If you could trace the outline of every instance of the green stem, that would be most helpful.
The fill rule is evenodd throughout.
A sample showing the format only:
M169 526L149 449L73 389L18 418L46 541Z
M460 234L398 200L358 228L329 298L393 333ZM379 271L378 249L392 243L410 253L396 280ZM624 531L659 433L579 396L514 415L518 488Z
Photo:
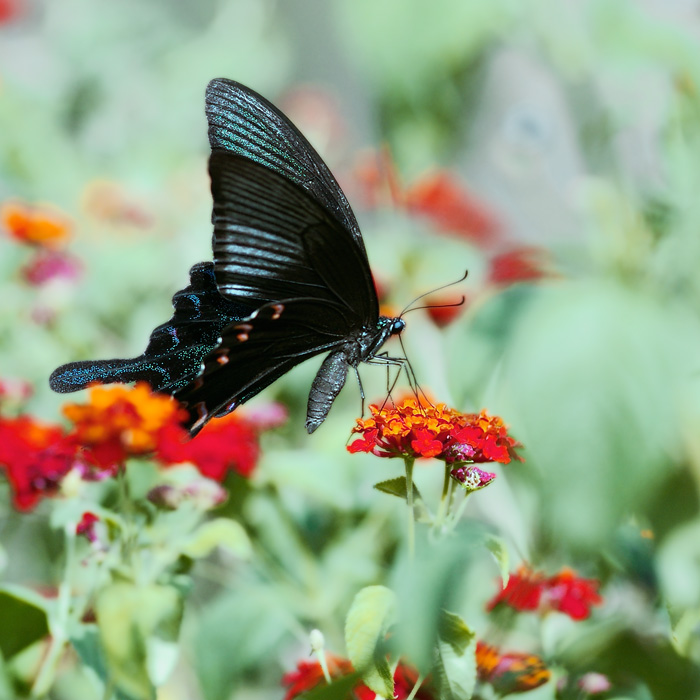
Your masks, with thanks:
M436 534L442 529L448 509L448 496L451 483L451 479L450 475L451 469L451 465L445 464L443 488L436 516L433 525L433 529Z
M415 555L415 532L414 513L413 490L413 473L414 459L405 456L404 460L405 464L406 484L406 498L408 510L408 546L409 556L412 560Z
M65 528L65 573L59 588L55 611L49 620L51 637L48 651L44 658L32 688L31 698L41 698L48 693L55 677L55 671L69 637L68 630L70 622L72 595L72 583L75 560L75 523L69 523Z
M470 492L465 491L464 498L459 505L457 509L453 514L450 523L450 529L454 529L460 520L464 513Z
M424 679L423 674L419 675L413 688L410 693L405 700L413 700L420 689L422 683Z

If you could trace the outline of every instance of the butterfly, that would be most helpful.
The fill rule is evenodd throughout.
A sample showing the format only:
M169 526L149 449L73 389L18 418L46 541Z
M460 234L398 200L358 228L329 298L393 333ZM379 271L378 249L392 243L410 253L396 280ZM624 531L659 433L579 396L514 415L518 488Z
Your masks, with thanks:
M209 170L213 200L213 262L198 263L191 268L189 286L173 295L173 318L153 331L145 352L137 358L73 362L57 368L50 377L50 387L59 394L79 390L92 383L147 381L155 391L171 394L186 407L189 417L184 423L194 435L209 419L229 413L306 359L327 352L310 389L305 427L310 434L321 425L345 382L349 369L374 359L387 339L405 329L403 318L382 317L361 233L346 197L323 160L289 119L266 99L249 88L228 79L214 79L206 89L206 112L211 150Z

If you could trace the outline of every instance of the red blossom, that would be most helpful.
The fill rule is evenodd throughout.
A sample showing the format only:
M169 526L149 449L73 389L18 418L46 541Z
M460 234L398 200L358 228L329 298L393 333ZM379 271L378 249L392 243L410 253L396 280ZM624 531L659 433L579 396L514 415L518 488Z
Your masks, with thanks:
M445 232L458 234L479 245L491 245L499 236L499 226L493 214L448 171L438 171L422 177L406 190L404 197L407 209L411 212L428 217L437 228Z
M76 281L82 273L82 266L79 260L62 252L53 251L40 249L20 271L23 279L32 286L40 286L57 279L63 279L69 281Z
M447 326L454 322L464 311L467 305L464 302L464 297L460 295L450 295L440 296L431 296L426 301L426 311L429 317L438 328L442 328Z
M490 262L490 270L488 274L489 281L495 286L506 286L520 282L533 282L546 276L544 259L545 251L541 248L530 246L523 246L495 255Z
M6 24L19 17L23 13L23 8L20 0L0 0L0 25Z
M85 536L91 543L96 541L97 537L95 533L95 526L98 521L99 523L99 517L91 512L85 512L82 516L81 520L76 527L76 535L81 536Z
M499 604L503 604L520 612L537 610L540 604L542 593L544 589L546 578L543 574L533 571L523 566L514 574L510 575L507 585L487 604L487 609L491 610Z
M498 696L527 692L547 683L551 677L551 673L541 658L532 654L513 652L501 653L498 648L478 641L476 650L477 672L480 681L492 685Z
M463 414L442 404L433 405L420 403L410 397L397 404L380 408L374 404L370 406L371 418L365 420L359 419L353 432L361 436L349 444L347 449L352 453L367 452L381 457L436 458L457 466L469 463L481 463L494 461L507 463L514 459L522 461L516 451L520 444L509 436L505 424L498 416L490 416L484 411L478 414Z
M187 462L193 463L204 476L219 481L224 479L230 469L247 478L251 475L258 461L260 452L259 441L259 430L247 418L232 412L226 416L210 421L194 438L190 439L186 430L178 425L166 425L158 434L156 450L156 458L165 465Z
M325 684L325 680L320 663L316 660L299 662L296 669L286 674L282 680L282 684L288 687L284 700L291 700L320 685ZM397 666L394 676L394 700L406 700L409 696L419 679L419 672L401 661ZM352 674L354 670L349 660L326 653L326 662L331 679L335 679ZM376 694L359 681L345 700L375 700ZM430 680L424 680L414 698L418 700L436 700L436 696L430 688Z
M590 616L592 606L602 604L602 599L598 592L599 582L594 579L579 578L573 570L566 568L548 579L543 602L546 607L555 610L565 613L575 620L583 620Z
M590 616L592 606L600 604L603 600L598 593L599 582L593 579L579 578L573 570L566 568L551 577L523 566L509 578L508 585L487 604L487 609L491 610L498 605L502 604L520 612L531 611L545 612L555 610L566 614L575 620L583 620Z
M45 424L29 416L21 416L16 418L8 418L0 417L0 466L4 467L7 478L12 488L14 506L21 511L27 511L32 509L42 497L54 494L58 489L64 475L80 461L79 446L66 435L60 426Z

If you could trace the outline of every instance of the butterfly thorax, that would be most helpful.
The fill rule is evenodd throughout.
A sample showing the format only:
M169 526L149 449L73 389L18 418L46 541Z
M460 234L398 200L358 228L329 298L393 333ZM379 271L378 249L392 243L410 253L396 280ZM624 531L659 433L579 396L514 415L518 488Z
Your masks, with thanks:
M399 334L405 327L405 323L402 319L380 316L376 325L371 327L365 327L358 336L348 341L344 348L344 352L349 365L356 367L361 362L371 359L391 335Z

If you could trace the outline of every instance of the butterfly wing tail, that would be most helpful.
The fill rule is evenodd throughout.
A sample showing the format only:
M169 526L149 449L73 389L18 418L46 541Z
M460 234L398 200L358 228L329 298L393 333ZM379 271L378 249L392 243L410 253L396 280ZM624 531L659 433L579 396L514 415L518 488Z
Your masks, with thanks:
M52 373L49 379L49 384L52 390L58 393L69 393L83 389L93 383L107 383L141 381L147 381L154 390L160 390L164 388L168 380L166 368L160 366L142 356L134 359L120 359L96 361L82 361L69 363L61 366Z
M173 296L174 313L171 319L154 330L144 354L132 359L118 359L74 362L61 366L52 373L49 382L52 389L59 393L67 393L83 389L93 382L102 383L147 381L155 391L173 393L189 383L200 373L203 359L217 344L220 333L227 325L250 314L250 308L224 298L218 291L214 276L213 263L199 263L190 270L190 285Z

